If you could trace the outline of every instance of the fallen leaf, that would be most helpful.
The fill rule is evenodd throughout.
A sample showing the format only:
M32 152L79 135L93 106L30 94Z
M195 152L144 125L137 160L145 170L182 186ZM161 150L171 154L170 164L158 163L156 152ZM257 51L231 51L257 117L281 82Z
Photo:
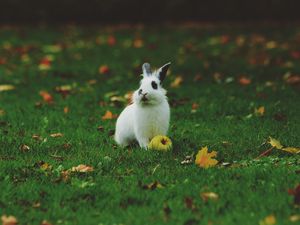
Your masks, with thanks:
M295 222L300 221L300 214L295 214L297 215L291 215L289 218L289 219L291 222Z
M193 155L188 155L188 157L187 155L183 161L181 161L181 165L185 165L193 163Z
M203 148L199 150L196 156L195 163L197 165L200 167L207 168L215 166L218 162L215 158L214 160L213 157L216 157L217 153L216 151L211 151L213 152L208 153L208 149L207 147L203 147Z
M265 108L266 107L262 106L258 108L255 108L255 112L254 113L258 116L263 116L265 112Z
M181 76L177 76L175 79L170 85L172 88L176 88L180 86L181 85L183 81L183 77Z
M109 67L106 65L102 65L98 68L100 69L98 70L100 74L108 74L110 71Z
M286 79L286 81L287 83L293 85L300 83L300 75L292 75L290 76Z
M272 225L276 224L276 219L274 215L270 215L266 217L258 223L260 224L258 225Z
M144 43L142 39L135 39L133 42L133 47L135 48L139 48L143 47Z
M46 220L43 220L41 224L42 225L53 225L51 223Z
M51 168L53 167L49 164L45 162L42 161L38 164L40 165L40 169L44 171L49 170L53 169Z
M24 144L23 143L20 147L20 149L22 152L26 152L30 150L30 147L28 145Z
M5 114L5 110L1 109L0 110L0 116L6 115Z
M185 197L184 201L186 208L191 210L195 210L196 207L194 203L193 198L189 197Z
M15 218L17 217L12 216L8 216L5 215L1 216L2 225L17 225L18 223L17 219Z
M61 133L52 133L54 134L50 134L50 137L56 138L59 137L63 137L63 134Z
M72 167L71 170L73 172L79 172L83 173L90 172L94 171L94 168L93 167L82 164L79 165L75 167Z
M279 141L271 137L269 137L269 139L268 143L273 147L277 148L278 149L282 149L283 147Z
M286 148L282 148L282 150L293 154L297 154L300 153L300 148L294 147L284 147Z
M52 104L54 100L53 99L52 95L51 95L46 91L40 91L39 93L40 95L46 103L51 104Z
M109 35L111 36L108 36L107 42L109 46L114 46L116 43L116 39L113 35Z
M155 181L149 184L142 185L142 189L149 190L160 189L164 187L162 184L157 181Z
M53 56L49 55L47 56L46 56L43 58L41 60L38 66L39 70L43 71L47 71L47 70L51 69L51 64L53 60Z
M0 92L8 91L16 89L15 88L15 86L7 84L2 84L4 85L0 85Z
M55 86L55 91L59 93L64 97L67 97L65 96L69 95L73 88L71 85L64 85L56 87Z
M240 77L238 81L239 83L239 84L243 85L247 85L251 84L251 79L250 79L245 76L241 76L243 77Z
M294 204L299 205L300 205L300 185L299 183L295 189L289 189L288 192L289 194L294 196Z
M217 194L213 192L202 192L204 193L200 193L200 195L203 201L205 201L205 202L209 200L218 200L219 197L218 194Z
M106 113L102 116L102 120L109 120L117 118L117 115L115 115L110 111L106 111Z
M271 146L276 148L277 149L287 152L294 154L296 154L300 153L300 148L298 147L283 147L279 141L271 137L269 137L270 139L268 142Z
M66 106L66 108L65 106L63 110L64 114L68 114L69 112L69 107Z

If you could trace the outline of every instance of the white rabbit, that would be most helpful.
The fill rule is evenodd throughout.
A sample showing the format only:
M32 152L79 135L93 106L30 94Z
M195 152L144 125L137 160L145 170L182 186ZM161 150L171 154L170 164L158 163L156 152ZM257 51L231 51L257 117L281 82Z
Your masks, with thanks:
M169 62L156 71L151 71L149 63L144 63L142 67L143 71L143 78L140 83L140 88L134 92L132 101L134 102L125 108L117 119L115 137L115 141L122 146L128 146L132 141L136 140L141 148L147 149L148 144L153 137L157 135L166 135L168 130L170 117L170 109L166 95L166 90L162 88L161 84L165 77L170 64Z

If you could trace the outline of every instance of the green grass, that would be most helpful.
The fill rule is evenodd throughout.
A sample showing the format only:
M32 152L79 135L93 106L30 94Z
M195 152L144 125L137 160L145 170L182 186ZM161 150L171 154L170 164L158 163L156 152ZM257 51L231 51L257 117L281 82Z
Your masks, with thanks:
M282 28L276 27L233 27L223 26L193 27L130 28L96 27L0 27L0 84L13 84L17 89L0 93L0 146L0 215L14 215L21 224L40 224L44 219L54 224L242 224L257 224L268 215L275 215L278 224L290 224L289 217L300 212L287 191L299 183L300 156L273 150L269 157L253 160L262 152L271 147L266 143L270 135L286 146L300 146L299 86L288 84L283 78L285 73L300 74L300 60L291 56L291 51L298 51L300 30L293 27ZM164 153L142 150L136 145L124 150L116 146L111 135L114 130L115 120L102 121L101 117L108 110L118 115L127 104L121 102L117 104L110 101L109 93L114 92L118 96L122 96L138 87L141 64L146 61L157 67L171 60L171 72L165 83L171 105L171 124L168 136L172 139L174 148L171 152ZM203 146L218 152L219 166L207 169L199 168L195 164L181 165L181 161L188 155L195 154ZM81 164L94 166L94 171L86 174L73 173L65 182L61 177L61 171ZM39 71L38 65L41 58L49 54L55 58L49 71ZM199 195L203 192L216 192L220 199L205 202ZM54 98L54 104L44 103L39 93L42 89L48 91ZM63 85L73 86L70 94L65 97L54 89ZM55 53L48 52L45 45L61 44L62 50ZM164 187L146 191L143 186L157 181ZM170 87L171 82L181 74L184 82L177 88ZM145 44L140 48L129 47L135 38L141 38ZM107 46L106 41L108 35L114 35L117 41L115 46ZM98 67L104 64L108 65L111 72L107 74L99 74ZM251 83L245 86L238 83L241 74L251 79ZM254 115L254 109L264 105L266 110L263 116ZM194 206L192 210L186 206L185 198L192 198ZM39 168L43 161L52 166L45 170ZM64 137L52 138L49 134L62 132ZM191 113L193 103L200 104L196 112ZM30 147L29 151L19 150L23 144ZM193 81L198 73L203 77L200 81ZM220 81L214 78L215 73L221 73ZM32 139L33 134L39 135L41 140ZM69 113L64 114L63 107L69 107ZM231 162L229 166L222 166L221 162ZM266 48L272 46L272 41L276 42L275 48ZM24 54L28 55L29 61L24 61ZM238 46L237 39L245 42ZM96 84L90 84L89 80L96 80ZM228 36L230 41L221 43ZM96 130L101 125L103 130Z

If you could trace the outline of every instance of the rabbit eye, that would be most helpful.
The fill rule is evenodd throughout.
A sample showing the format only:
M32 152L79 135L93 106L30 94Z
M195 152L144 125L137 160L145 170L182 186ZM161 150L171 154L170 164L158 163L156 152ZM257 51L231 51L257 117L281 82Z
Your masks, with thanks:
M157 87L158 87L156 82L154 81L153 80L151 84L153 89L157 89Z

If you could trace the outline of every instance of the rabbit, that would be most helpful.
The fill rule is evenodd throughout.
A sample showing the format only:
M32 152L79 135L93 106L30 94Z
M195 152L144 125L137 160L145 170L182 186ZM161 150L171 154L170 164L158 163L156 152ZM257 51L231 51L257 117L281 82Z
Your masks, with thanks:
M154 136L159 135L166 135L169 127L170 115L170 107L166 95L167 91L161 85L166 76L169 67L171 63L167 63L156 71L151 71L150 64L145 62L142 67L143 75L142 73L143 79L141 80L139 89L133 93L132 104L128 105L121 113L118 118L116 123L115 140L119 146L126 147L133 141L137 141L141 148L147 149L149 143Z

